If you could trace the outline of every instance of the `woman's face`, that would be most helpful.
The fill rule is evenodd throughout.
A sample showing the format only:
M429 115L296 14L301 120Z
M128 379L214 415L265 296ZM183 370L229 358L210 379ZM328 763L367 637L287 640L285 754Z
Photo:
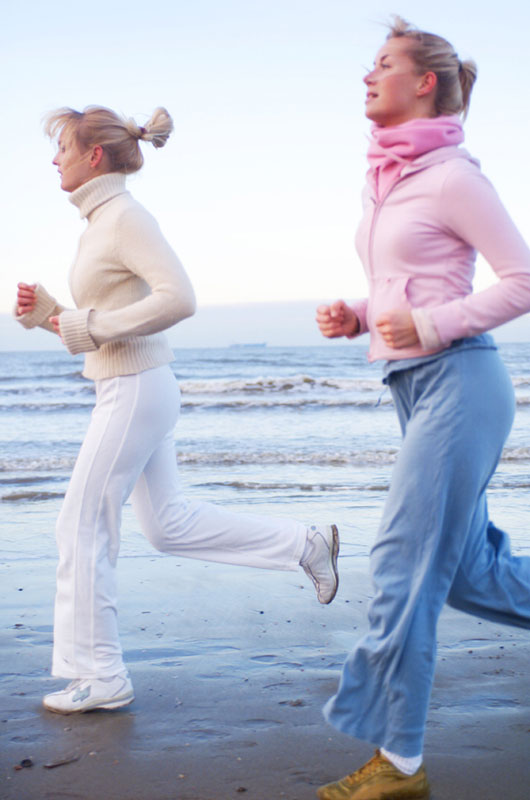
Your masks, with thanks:
M90 165L91 149L87 150L85 153L81 152L73 136L67 135L62 131L59 139L57 152L52 163L58 167L58 171L61 177L61 187L64 191L73 192L83 184L93 177Z
M410 45L406 37L398 37L387 40L377 53L373 68L363 79L367 87L365 111L367 117L381 127L397 125L417 117L431 116L431 103L425 103L426 92L422 90L424 76L418 73L417 68L409 55Z

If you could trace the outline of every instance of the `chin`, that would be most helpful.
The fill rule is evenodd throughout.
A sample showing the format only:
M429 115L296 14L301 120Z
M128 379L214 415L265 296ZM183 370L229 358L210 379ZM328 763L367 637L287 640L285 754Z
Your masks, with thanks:
M365 108L365 117L371 121L379 125L384 124L384 120L381 119L381 115L377 113L377 109Z
M376 113L371 114L366 112L366 117L372 122L381 128L386 127L392 127L398 125L402 120L399 122L392 119L384 115L379 115Z

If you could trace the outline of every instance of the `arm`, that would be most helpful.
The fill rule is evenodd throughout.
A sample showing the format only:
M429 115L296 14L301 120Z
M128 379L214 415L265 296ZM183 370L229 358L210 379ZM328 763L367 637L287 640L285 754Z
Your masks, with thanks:
M38 326L43 328L53 333L57 333L49 318L53 315L57 315L64 311L64 307L59 304L40 284L28 284L21 282L18 286L17 299L15 308L13 313L15 317L22 325L28 329Z
M62 313L59 318L61 334L70 353L84 352L96 349L106 342L136 336L153 334L164 330L193 314L195 310L195 297L190 281L179 260L161 233L156 221L144 210L133 209L124 213L119 221L116 234L121 261L127 269L144 280L151 291L146 297L123 307L112 310L81 309Z
M354 309L341 300L339 300L330 305L320 305L317 309L316 322L323 336L330 338L336 338L344 336L352 338L360 333L360 321Z
M395 348L411 347L419 343L421 338L418 328L416 317L413 312L403 311L396 310L384 313L376 320L376 326L379 332L388 346Z
M455 172L446 179L440 199L441 213L448 227L460 238L481 253L489 263L499 278L497 283L487 289L456 299L433 308L420 310L420 317L425 314L427 325L431 324L441 344L448 344L455 339L472 336L484 332L530 311L530 250L512 221L489 181L481 173L467 174Z

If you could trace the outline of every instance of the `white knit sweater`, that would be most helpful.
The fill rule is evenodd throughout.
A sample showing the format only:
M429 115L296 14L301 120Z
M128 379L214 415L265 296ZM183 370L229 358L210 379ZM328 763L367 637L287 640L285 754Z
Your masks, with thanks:
M173 361L173 354L162 332L195 312L195 300L192 286L179 260L162 235L154 218L125 190L125 174L111 173L90 180L72 193L70 199L89 223L81 237L76 257L70 271L69 285L77 310L66 310L38 283L36 293L37 301L33 311L16 318L26 327L42 326L50 330L49 317L58 314L62 339L71 354L86 353L83 375L94 380L139 372Z

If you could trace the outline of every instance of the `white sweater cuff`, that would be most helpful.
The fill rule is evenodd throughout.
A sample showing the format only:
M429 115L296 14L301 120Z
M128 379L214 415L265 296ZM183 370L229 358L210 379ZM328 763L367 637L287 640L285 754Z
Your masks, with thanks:
M442 345L440 337L427 309L419 308L414 308L411 312L421 346L423 350L434 350Z
M36 303L33 309L27 313L19 316L17 304L13 310L13 314L17 321L21 323L25 328L30 329L41 325L48 320L57 305L57 301L39 284L37 284L35 290Z
M92 309L64 310L59 317L59 324L62 339L69 352L73 355L97 350L97 346L88 331L88 320Z

